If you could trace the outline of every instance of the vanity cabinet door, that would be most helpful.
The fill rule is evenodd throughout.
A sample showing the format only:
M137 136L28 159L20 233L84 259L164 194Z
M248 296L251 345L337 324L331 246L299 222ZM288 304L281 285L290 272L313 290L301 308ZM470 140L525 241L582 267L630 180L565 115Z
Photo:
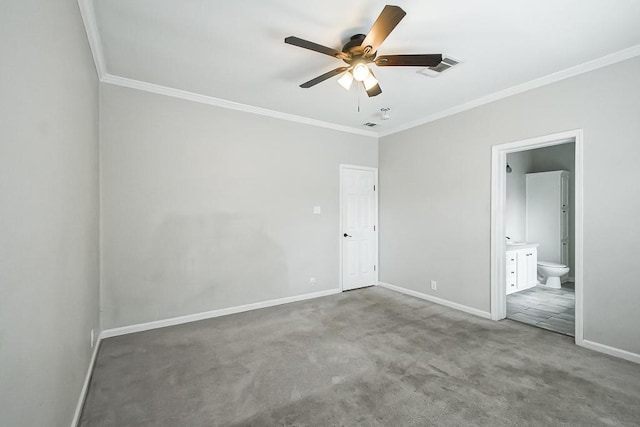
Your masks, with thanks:
M527 288L527 272L529 267L528 264L529 257L527 255L529 252L529 250L518 250L517 253L517 285L516 283L517 290L522 290Z
M533 248L529 250L525 254L527 267L526 278L526 287L531 287L537 285L537 248Z
M506 253L506 294L508 295L514 292L530 288L537 285L537 248L532 248L508 251Z

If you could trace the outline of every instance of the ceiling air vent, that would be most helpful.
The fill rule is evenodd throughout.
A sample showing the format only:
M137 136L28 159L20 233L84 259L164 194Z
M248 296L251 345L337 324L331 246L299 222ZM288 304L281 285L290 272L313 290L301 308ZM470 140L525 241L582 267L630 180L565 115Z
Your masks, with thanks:
M375 127L379 125L376 123L369 122L362 124L365 126L370 127L372 127L370 128Z
M434 67L428 67L417 72L431 77L436 77L445 71L459 64L461 61L455 59L448 56L443 56L441 63Z

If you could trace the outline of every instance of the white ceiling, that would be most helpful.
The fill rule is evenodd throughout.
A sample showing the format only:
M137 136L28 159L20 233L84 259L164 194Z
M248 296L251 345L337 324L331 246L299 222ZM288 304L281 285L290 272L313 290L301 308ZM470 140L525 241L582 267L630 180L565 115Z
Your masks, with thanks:
M96 31L92 46L103 73L312 119L359 130L370 130L361 124L370 121L382 124L375 131L385 134L411 125L496 93L626 49L626 56L640 55L640 0L548 0L526 1L492 0L466 0L394 1L408 13L379 49L379 54L420 53L443 53L462 60L462 64L434 79L418 73L419 67L374 67L384 93L369 99L360 86L346 92L333 78L308 89L299 88L299 84L343 64L340 60L284 43L284 37L292 35L340 50L352 34L367 33L386 2L371 0L325 0L313 3L296 0L254 0L234 1L198 0L93 0L94 17L83 13L89 32ZM380 121L381 107L390 108L391 120ZM91 11L91 0L83 0Z

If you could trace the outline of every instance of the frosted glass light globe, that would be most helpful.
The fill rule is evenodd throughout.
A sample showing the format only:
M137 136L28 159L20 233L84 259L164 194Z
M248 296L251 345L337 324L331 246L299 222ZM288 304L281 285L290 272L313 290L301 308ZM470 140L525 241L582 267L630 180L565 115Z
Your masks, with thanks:
M352 72L354 79L358 81L363 81L370 75L370 71L368 67L364 64L360 63L362 64L357 64L354 68Z
M347 90L349 90L354 79L353 75L348 71L342 76L342 77L338 79L338 82L341 86Z

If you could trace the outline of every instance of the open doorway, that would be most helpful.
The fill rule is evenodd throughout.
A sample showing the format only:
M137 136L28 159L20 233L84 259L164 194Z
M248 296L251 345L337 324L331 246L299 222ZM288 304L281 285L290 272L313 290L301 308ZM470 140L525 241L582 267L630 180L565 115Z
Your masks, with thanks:
M506 180L505 229L507 249L506 254L506 318L571 336L575 335L575 280L573 276L575 269L575 238L573 213L575 209L575 185L573 177L575 169L575 141L569 140L556 145L507 153Z
M577 130L558 134L500 145L493 147L492 186L492 318L496 320L507 318L575 337L577 344L582 342L582 130Z

